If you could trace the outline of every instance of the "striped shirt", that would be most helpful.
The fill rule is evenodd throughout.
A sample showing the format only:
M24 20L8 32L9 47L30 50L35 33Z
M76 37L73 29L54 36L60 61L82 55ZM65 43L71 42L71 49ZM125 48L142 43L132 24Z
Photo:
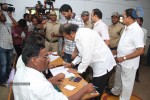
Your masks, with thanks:
M76 46L75 45L75 41L71 41L71 40L66 39L65 38L64 43L65 41L64 52L68 54L72 54L73 53ZM84 23L83 20L78 16L74 16L76 17L69 19L71 20L66 21L66 23L69 23L76 24L80 27L84 27Z
M0 47L4 49L12 49L13 47L12 37L11 30L11 24L7 23L4 23L0 22Z

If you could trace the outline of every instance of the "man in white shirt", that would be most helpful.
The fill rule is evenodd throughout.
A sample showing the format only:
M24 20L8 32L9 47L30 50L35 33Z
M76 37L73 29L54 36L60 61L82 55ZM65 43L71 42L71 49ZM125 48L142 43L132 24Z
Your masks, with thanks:
M107 45L109 45L110 41L108 40L110 40L109 36L108 29L107 25L102 21L102 12L98 9L93 9L93 10L91 14L91 19L94 23L93 31L94 29L102 38Z
M55 85L60 85L65 76L62 73L47 80L43 74L41 73L44 71L48 69L48 62L49 64L48 54L47 50L45 48L44 43L40 42L41 40L41 38L39 38L39 41L35 40L36 39L35 36L37 34L33 34L28 37L27 41L29 40L30 42L26 42L22 52L22 59L25 64L25 66L18 69L17 70L14 78L13 85L13 91L15 99L16 100L80 100L82 96L86 93L93 92L93 86L92 84L88 84L80 90L75 94L67 98L65 95L60 92L59 92L52 86ZM32 43L31 41L32 39Z
M105 91L109 94L118 95L120 95L119 100L130 100L130 99L132 92L134 84L135 76L137 69L139 66L140 54L141 56L144 52L144 40L143 42L144 34L142 28L140 27L136 21L137 16L134 9L130 8L130 9L125 10L123 14L123 22L126 26L124 31L121 37L117 50L117 56L116 60L118 64L116 68L116 72L115 79L114 87L109 91Z
M96 100L100 100L101 97L106 84L108 78L108 74L116 64L112 54L110 50L107 45L106 45L102 39L98 34L98 33L91 29L87 28L79 28L77 25L73 24L66 24L62 26L61 32L65 38L75 41L76 43L77 48L79 52L78 56L71 62L73 63L64 63L64 66L69 67L73 66L77 64L79 64L77 71L78 73L82 73L86 71L86 70L89 65L92 67L93 71L93 77L92 81L94 85L95 86L99 88L95 89L100 93L100 96L93 99ZM76 70L72 70L71 72L76 72ZM86 36L85 34L86 32Z

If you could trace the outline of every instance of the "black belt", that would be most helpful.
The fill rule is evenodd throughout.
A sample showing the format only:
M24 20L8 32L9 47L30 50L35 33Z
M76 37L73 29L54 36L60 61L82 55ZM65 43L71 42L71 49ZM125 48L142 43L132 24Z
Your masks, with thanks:
M49 43L54 43L59 41L57 40L52 41L45 37L46 41L51 42Z
M47 41L51 43L55 43L59 41L57 40L51 41L48 39L46 39Z
M113 47L115 48L109 48L112 50L117 50L117 47Z

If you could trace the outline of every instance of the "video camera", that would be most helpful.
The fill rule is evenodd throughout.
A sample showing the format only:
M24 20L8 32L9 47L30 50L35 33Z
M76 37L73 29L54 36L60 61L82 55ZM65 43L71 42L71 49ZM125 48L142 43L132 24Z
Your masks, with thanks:
M4 3L0 3L0 6L2 10L9 12L15 12L15 8L11 6L14 6L11 4Z
M53 2L55 2L55 0L46 0L46 2L45 3L49 5L53 5Z
M40 13L45 14L45 9L43 7L42 3L39 1L37 1L36 10Z

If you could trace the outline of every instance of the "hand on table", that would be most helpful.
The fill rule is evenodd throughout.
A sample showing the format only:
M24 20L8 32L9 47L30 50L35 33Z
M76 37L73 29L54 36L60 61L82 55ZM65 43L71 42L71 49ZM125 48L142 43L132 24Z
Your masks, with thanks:
M71 68L71 63L65 62L64 61L63 66L67 68Z
M93 92L93 93L97 91L93 88L93 83L92 85L91 83L86 85L82 88L86 89L86 92L89 93Z
M54 77L48 79L53 85L57 85L61 84L61 83L65 77L65 74L61 73L57 74L56 76L52 76Z
M76 69L73 69L71 68L67 71L70 73L74 73L74 74L78 73Z

